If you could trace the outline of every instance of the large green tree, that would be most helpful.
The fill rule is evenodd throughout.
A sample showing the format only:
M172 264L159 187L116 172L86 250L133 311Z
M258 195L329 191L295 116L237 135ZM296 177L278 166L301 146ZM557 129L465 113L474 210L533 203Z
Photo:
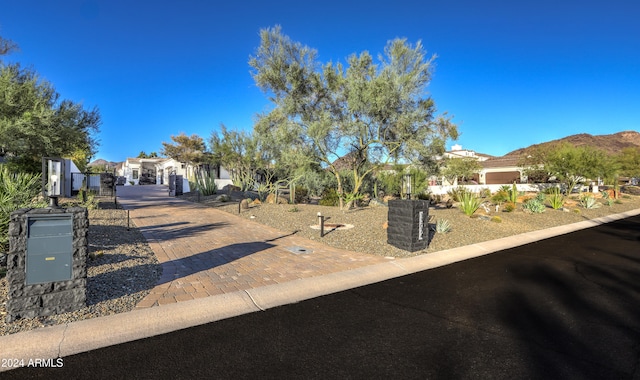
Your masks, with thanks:
M482 167L477 159L469 157L463 157L461 158L446 158L443 162L443 166L440 173L452 184L454 183L456 179L461 179L462 183L473 177L474 174L479 172L482 168Z
M640 147L629 147L621 150L615 157L615 161L619 166L621 175L631 177L640 178Z
M196 134L188 136L184 133L180 133L179 135L172 135L171 139L174 143L162 142L163 147L161 151L161 154L192 166L196 166L206 161L207 160L206 147L204 139Z
M35 71L21 67L20 64L6 64L0 60L0 155L4 157L13 170L33 172L39 172L41 168L41 157L48 156L71 158L76 157L91 157L95 152L98 142L95 136L99 132L100 114L98 109L85 110L82 105L68 100L62 100L52 84L39 78ZM15 46L0 37L0 54L8 52Z
M457 138L457 128L445 114L437 117L435 102L425 93L432 74L434 56L428 58L420 42L413 46L403 39L390 40L377 61L366 51L348 58L346 69L342 64L318 63L316 50L293 41L278 26L260 31L261 43L249 62L255 82L269 97L275 106L271 111L259 115L255 128L257 134L279 142L274 146L304 152L313 161L321 165L335 176L343 208L343 199L352 199L359 191L367 175L390 161L416 161L443 152L446 139ZM333 164L346 154L350 156L351 195L343 192L343 172Z
M259 141L254 134L243 131L231 130L221 125L219 131L213 131L209 141L214 160L229 171L234 184L243 190L247 190L253 186L255 177L259 170L264 169L268 166L269 159L264 154L267 150L262 148Z
M608 178L612 177L616 168L611 159L605 152L596 148L589 146L577 146L567 143L561 143L553 146L540 155L540 159L543 167L548 172L550 176L555 176L561 183L565 184L567 193L571 193L575 186L587 179Z

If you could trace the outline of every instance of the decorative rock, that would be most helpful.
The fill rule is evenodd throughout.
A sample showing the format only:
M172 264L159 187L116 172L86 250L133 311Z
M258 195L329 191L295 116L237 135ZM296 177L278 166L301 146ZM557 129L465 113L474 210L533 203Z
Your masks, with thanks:
M369 206L372 207L387 207L387 205L379 200L374 198L369 201Z
M288 203L288 199L282 196L278 196L277 201L276 199L275 194L272 193L268 195L266 199L266 203L270 204L274 204L277 202L277 204L286 204Z
M240 203L240 208L243 209L249 209L249 201L247 199L243 199Z

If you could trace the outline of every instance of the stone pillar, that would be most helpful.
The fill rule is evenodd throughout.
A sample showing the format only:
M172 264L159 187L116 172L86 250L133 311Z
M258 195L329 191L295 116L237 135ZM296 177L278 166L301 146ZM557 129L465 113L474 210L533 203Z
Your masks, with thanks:
M9 248L6 279L8 283L7 322L22 318L28 318L51 315L77 310L86 306L86 288L87 272L86 268L87 246L87 235L89 224L87 208L77 207L63 209L23 209L13 212L10 217L9 234ZM32 281L27 285L27 273L29 221L40 220L59 215L68 218L68 214L72 214L71 274L69 279L50 282ZM52 254L51 261L58 260Z
M390 200L388 203L388 226L387 230L388 244L407 251L413 252L426 249L429 243L429 232L428 225L429 201L423 200Z
M183 175L176 175L175 184L175 195L178 196L183 195L183 183L184 185Z

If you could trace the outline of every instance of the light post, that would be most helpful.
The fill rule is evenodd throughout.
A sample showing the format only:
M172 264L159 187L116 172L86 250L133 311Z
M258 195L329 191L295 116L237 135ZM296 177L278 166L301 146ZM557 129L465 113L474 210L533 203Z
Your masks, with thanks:
M63 159L59 158L48 158L46 157L42 159L42 184L43 196L48 197L49 199L49 208L60 208L58 202L58 198L61 194L62 184L64 179L63 176Z
M412 189L413 176L409 173L405 173L407 174L403 174L402 181L402 188L403 192L406 196L407 199L411 199Z

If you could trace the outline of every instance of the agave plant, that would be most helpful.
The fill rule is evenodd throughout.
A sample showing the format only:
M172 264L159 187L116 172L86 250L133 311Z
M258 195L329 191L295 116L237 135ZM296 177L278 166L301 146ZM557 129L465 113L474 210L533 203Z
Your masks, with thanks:
M549 204L554 210L557 210L563 207L565 199L564 195L563 195L557 187L554 187L550 194L548 198Z
M481 203L481 199L474 194L469 192L466 192L460 195L460 209L466 214L464 215L470 216L475 213L475 211L479 208Z
M438 219L436 223L436 232L439 233L447 233L451 231L452 227L449 221L445 219Z
M595 197L594 197L590 195L584 195L580 200L580 205L586 209L592 209L597 208L601 206L601 204L596 201Z

